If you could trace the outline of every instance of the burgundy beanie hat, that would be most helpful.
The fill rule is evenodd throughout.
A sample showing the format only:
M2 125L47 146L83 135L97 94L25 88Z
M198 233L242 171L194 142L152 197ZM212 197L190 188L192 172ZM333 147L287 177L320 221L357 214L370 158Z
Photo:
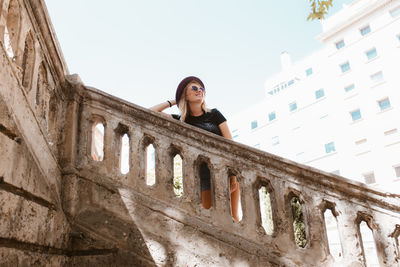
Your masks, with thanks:
M194 81L195 82L199 83L204 89L205 87L202 81L198 78L194 76L191 76L184 78L179 84L176 91L176 97L175 95L176 101L177 106L185 88L189 83Z

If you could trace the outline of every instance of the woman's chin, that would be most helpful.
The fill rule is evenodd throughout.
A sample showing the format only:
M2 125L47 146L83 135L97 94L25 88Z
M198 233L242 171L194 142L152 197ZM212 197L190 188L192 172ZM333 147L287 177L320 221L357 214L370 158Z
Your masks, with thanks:
M198 99L189 100L189 103L197 104L201 104L203 102L203 98L196 98Z

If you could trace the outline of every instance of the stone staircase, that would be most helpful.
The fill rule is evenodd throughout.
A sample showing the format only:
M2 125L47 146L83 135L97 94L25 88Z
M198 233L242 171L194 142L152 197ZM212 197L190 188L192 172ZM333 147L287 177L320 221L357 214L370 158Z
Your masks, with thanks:
M0 5L0 158L0 266L289 266L366 266L366 261L359 224L365 221L372 233L380 266L398 266L400 258L399 247L400 223L400 195L386 193L347 179L299 164L214 135L84 85L77 76L69 74L43 1L29 0L1 0ZM326 210L331 210L337 224L343 257L335 261L331 254L327 238L324 214ZM202 209L198 170L201 163L206 163L211 171L212 196L213 204L209 210ZM240 222L234 222L231 215L228 178L234 174L240 182L242 217ZM174 192L174 168L173 159L178 154L182 159L183 195L178 197ZM122 138L125 134L129 137L129 173L121 174ZM95 126L102 124L104 131L102 145L103 158L94 158ZM150 144L155 148L155 184L149 183L147 149ZM270 229L263 228L266 218L262 215L265 199L268 199ZM298 219L305 229L295 228ZM293 208L293 199L298 203L297 212ZM269 198L261 198L260 189L266 194Z

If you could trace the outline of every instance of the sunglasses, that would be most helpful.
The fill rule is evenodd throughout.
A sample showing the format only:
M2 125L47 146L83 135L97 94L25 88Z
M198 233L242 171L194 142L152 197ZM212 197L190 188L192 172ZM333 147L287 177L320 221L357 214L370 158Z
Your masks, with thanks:
M205 92L205 88L200 87L200 88L194 85L191 87L191 91L192 90L196 92L200 90L203 92Z

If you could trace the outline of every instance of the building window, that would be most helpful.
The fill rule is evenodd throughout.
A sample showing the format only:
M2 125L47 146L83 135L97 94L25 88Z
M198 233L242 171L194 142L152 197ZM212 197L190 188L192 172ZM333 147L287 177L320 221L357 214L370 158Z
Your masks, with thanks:
M320 88L322 89L320 89L316 91L315 92L315 98L317 99L321 98L325 96L324 89Z
M256 119L255 121L252 121L251 124L251 129L254 129L258 127L258 123Z
M378 100L378 104L379 106L381 111L385 110L391 107L389 98L385 98L383 99L379 101Z
M279 144L280 143L279 138L279 136L276 136L272 137L272 145L274 146Z
M306 71L306 76L310 76L313 72L312 68L308 68Z
M340 65L341 72L344 73L350 70L350 65L348 61Z
M377 53L376 48L372 48L374 49L371 49L366 52L365 53L367 57L368 60L370 60L377 57Z
M367 141L367 139L365 138L363 139L362 139L355 141L356 146L357 145L360 145L366 143Z
M358 110L351 111L350 114L352 118L353 121L356 121L362 118L361 115L360 109L356 109Z
M375 179L375 177L374 172L371 172L363 174L365 181L366 184L372 184L376 182Z
M395 172L396 177L399 178L400 178L400 164L399 166L395 166L393 167Z
M333 152L337 151L335 150L335 146L334 142L330 142L326 144L325 145L325 151L327 154Z
M348 92L354 89L356 87L354 86L356 85L352 84L348 86L347 86L344 88L345 92Z
M239 137L238 130L239 129L235 129L233 130L232 131L233 139L234 139Z
M296 110L297 108L297 104L295 101L289 104L289 110L292 112Z
M269 121L272 121L276 119L276 114L274 110L272 113L271 111L268 115Z
M397 128L395 128L384 132L385 137L386 136L397 133Z
M324 116L323 114L320 118L320 119L324 119L328 117L330 115L326 114Z
M383 81L384 77L383 79L383 75L382 71L380 71L374 74L370 75L370 78L373 83L377 83Z
M390 15L394 18L399 17L400 15L400 6L390 11Z
M345 45L345 44L344 40L342 40L340 41L335 43L336 47L338 50L344 47Z
M369 25L366 26L360 29L360 32L362 36L364 36L371 32L371 29Z

